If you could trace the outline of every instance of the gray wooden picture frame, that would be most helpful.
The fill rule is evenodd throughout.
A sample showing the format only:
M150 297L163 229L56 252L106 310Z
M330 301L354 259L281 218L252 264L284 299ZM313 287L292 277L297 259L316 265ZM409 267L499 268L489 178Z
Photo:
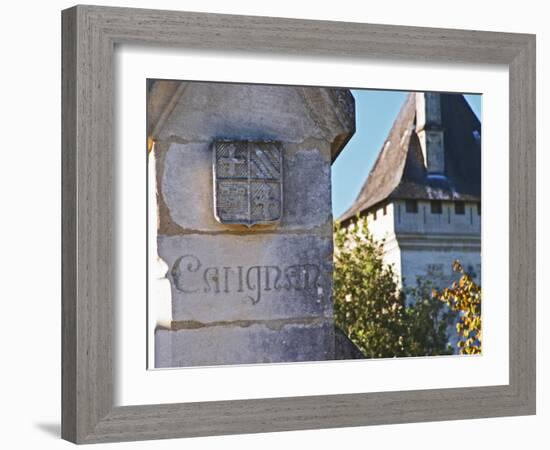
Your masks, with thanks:
M535 414L535 35L241 16L88 6L78 6L62 11L62 373L62 438L78 443L87 443L247 433ZM505 64L509 69L510 206L509 351L509 384L497 386L224 401L114 407L112 350L115 271L113 258L114 222L114 176L113 53L116 45L129 43L204 50L217 50L286 55L311 55L335 58L376 58L482 64Z

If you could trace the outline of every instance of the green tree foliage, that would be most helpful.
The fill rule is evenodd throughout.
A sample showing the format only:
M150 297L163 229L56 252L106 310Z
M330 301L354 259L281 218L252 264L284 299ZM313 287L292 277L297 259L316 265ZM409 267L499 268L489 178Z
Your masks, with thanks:
M399 290L393 270L390 266L384 265L382 258L382 244L375 241L368 230L366 220L358 217L354 224L344 228L336 224L334 235L335 246L334 255L334 310L336 323L361 351L366 357L376 358L412 356L429 356L452 353L447 344L448 337L445 331L448 317L444 312L444 305L430 295L430 286L418 280L417 287L406 294Z
M431 356L453 354L453 349L449 343L449 337L447 332L448 326L455 322L456 314L445 305L432 297L432 286L431 282L418 278L416 286L405 290L407 297L411 301L405 309L407 326L405 340L409 356Z
M469 274L465 272L461 264L457 260L453 262L453 271L460 273L460 278L457 282L453 282L450 288L446 288L440 292L434 290L432 296L438 299L449 306L452 310L457 312L456 331L461 338L458 342L458 345L460 354L481 354L482 333L481 326L481 287L473 281Z

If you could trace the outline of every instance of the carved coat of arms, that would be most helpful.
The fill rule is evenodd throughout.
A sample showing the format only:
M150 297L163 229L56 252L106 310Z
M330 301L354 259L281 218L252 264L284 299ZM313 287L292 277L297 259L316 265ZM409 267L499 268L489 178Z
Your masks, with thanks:
M283 190L282 176L283 170L283 160L282 151L279 143L272 141L257 142L249 141L215 141L213 145L214 214L219 223L234 224L242 224L248 226L278 222L282 214Z

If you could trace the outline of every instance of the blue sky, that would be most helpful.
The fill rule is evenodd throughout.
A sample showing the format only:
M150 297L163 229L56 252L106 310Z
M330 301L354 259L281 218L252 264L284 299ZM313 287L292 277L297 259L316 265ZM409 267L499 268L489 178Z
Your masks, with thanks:
M332 201L334 218L339 217L345 210L351 206L364 182L393 123L408 93L400 91L363 90L351 90L355 99L356 105L356 132L332 166ZM464 95L477 117L481 118L481 95Z

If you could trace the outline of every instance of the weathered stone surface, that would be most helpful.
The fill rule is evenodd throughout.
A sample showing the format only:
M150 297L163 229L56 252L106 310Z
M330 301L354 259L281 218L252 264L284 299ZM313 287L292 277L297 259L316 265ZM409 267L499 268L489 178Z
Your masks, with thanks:
M212 150L210 145L205 143L196 143L182 144L174 143L169 146L164 159L161 182L160 196L166 207L168 214L160 216L160 230L174 229L173 224L185 231L226 231L230 228L247 230L244 225L229 225L219 223L214 217L212 165ZM325 226L332 222L330 180L330 165L327 161L329 150L328 146L307 146L299 149L283 149L283 190L285 194L282 204L282 215L276 227L278 231L305 229ZM276 228L272 225L261 225L265 228Z
M323 159L321 150L306 147L293 152L286 156L285 169L288 174L284 181L285 200L284 205L284 213L281 226L289 229L302 228L310 228L329 224L329 233L332 237L332 215L330 171L330 164Z
M266 233L243 235L194 235L158 237L158 252L169 268L167 275L172 284L172 313L174 321L192 321L202 323L209 323L217 321L258 320L287 318L332 317L332 237L308 235Z
M365 359L365 357L359 349L348 337L340 328L336 326L335 329L335 348L334 359L338 360L361 359Z
M332 294L332 227L330 169L331 161L354 131L353 96L346 90L306 87L183 82L162 86L151 85L150 92L159 94L149 101L148 131L154 153L156 197L157 247L155 251L168 268L165 276L170 284L171 316L156 321L155 356L157 367L327 360L334 358L334 336ZM283 170L255 174L249 163L263 151L276 151ZM215 143L239 142L233 153ZM263 143L260 153L251 154L251 143ZM247 193L244 189L244 156L248 162L246 177ZM268 192L260 191L261 183L272 183ZM241 158L237 168L228 161ZM256 188L252 197L252 181Z
M315 137L319 139L325 139L322 128L314 121L298 91L292 87L215 83L204 83L194 82L188 83L172 114L156 137L159 140L211 141L213 137L222 137L228 139L239 139L246 138L262 140L276 140L299 143L308 137Z
M294 323L282 324L276 327L260 323L241 326L215 326L192 329L169 330L160 328L155 331L156 346L155 363L156 368L234 364L268 363L331 360L334 355L334 327L331 321L308 324Z
M221 223L228 224L239 224L249 226L257 224L278 222L282 217L283 197L283 153L279 142L271 141L230 141L225 140L213 142L214 207L216 220Z

